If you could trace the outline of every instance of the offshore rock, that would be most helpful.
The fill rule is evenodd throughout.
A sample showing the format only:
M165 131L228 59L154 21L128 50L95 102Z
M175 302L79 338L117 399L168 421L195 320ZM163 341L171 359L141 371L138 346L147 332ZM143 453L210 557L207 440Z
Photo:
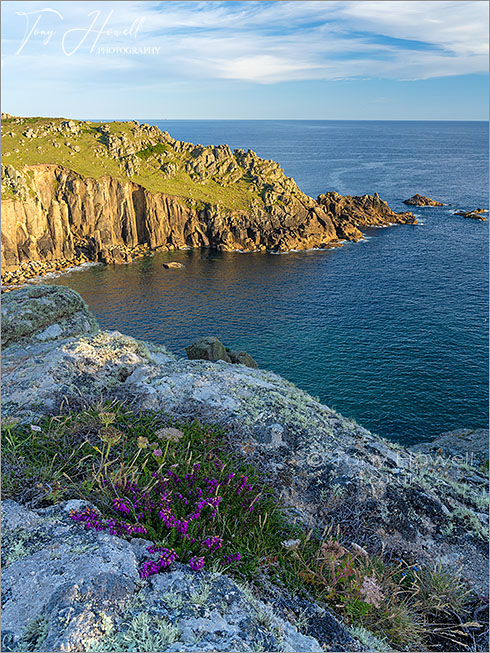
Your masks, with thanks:
M412 556L419 562L440 560L447 566L464 568L462 572L477 591L485 593L488 582L488 481L485 473L476 465L441 455L433 457L416 453L372 433L324 405L274 373L219 361L174 359L163 347L107 331L69 336L61 324L71 318L66 312L60 319L60 334L44 341L36 338L37 330L24 329L17 335L13 330L3 351L2 415L33 423L43 414L56 413L62 405L73 407L116 397L143 411L158 411L178 419L198 419L203 423L220 425L227 433L231 448L261 468L289 508L291 515L320 528L329 523L343 523L344 534L363 546L381 550L382 545L403 557ZM25 312L23 291L12 290L7 299L20 316ZM50 287L36 286L40 303L53 292ZM72 296L69 289L58 287L56 291ZM74 305L71 315L79 314L79 307ZM28 307L33 298L25 298ZM48 328L46 320L39 327Z
M425 196L423 196L416 194L408 199L402 202L407 205L420 207L429 206L435 207L436 206L445 206L442 202L437 201Z
M486 217L482 214L487 211L484 209L478 208L473 210L467 211L457 211L453 214L469 219L473 219L481 221L486 221Z
M85 529L70 519L69 512L88 506L86 502L73 500L48 508L32 511L10 500L4 500L2 507L2 651L80 651L93 650L158 652L163 651L257 651L261 643L269 650L321 652L323 648L316 639L301 632L272 606L247 593L230 578L219 573L191 572L188 567L175 563L167 573L156 575L145 581L140 581L138 569L147 557L146 546L151 543L140 539L125 540L107 533ZM333 615L324 611L330 627L324 635L324 644L329 647L340 641L346 647L340 650L361 650Z
M334 224L339 239L358 241L363 237L360 228L364 227L385 226L395 224L416 224L417 220L411 212L397 213L393 212L385 201L381 200L378 194L358 196L342 196L335 192L330 192L318 196L317 201L329 216Z

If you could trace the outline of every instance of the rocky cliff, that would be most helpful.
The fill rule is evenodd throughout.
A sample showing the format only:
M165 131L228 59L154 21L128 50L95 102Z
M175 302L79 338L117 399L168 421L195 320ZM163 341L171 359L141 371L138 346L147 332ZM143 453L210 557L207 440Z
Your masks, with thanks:
M330 246L343 239L358 240L362 235L357 227L396 223L416 223L412 213L394 213L377 195L352 198L329 193L315 200L302 192L291 178L287 177L276 162L261 159L252 151L232 150L227 146L205 146L176 141L157 128L135 123L99 123L45 119L9 118L2 120L3 153L2 180L2 261L6 271L29 261L75 260L80 254L90 261L117 262L130 260L131 253L141 246L152 250L191 247L212 247L224 250L263 250L282 251Z
M56 413L61 407L95 403L102 398L118 398L142 411L155 411L181 419L197 419L225 427L234 451L245 455L263 469L295 516L308 524L322 526L330 520L347 524L357 543L369 542L375 547L388 546L419 561L440 559L444 565L459 567L479 593L487 591L488 488L486 475L473 460L437 452L433 455L415 453L379 437L322 404L274 373L219 361L177 359L159 345L140 342L116 332L100 331L78 294L68 288L37 285L15 290L2 297L3 347L2 415L29 423L43 414Z

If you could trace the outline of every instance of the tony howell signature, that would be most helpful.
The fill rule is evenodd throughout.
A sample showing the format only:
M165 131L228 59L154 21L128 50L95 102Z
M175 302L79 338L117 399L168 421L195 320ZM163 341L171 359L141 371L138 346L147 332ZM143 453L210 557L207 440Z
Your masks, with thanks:
M100 10L95 10L87 14L87 24L80 27L74 27L59 31L51 26L54 21L63 21L65 17L58 11L51 8L44 8L39 10L28 12L17 11L16 14L25 17L25 32L21 43L15 55L19 55L24 49L29 41L37 37L45 46L53 42L55 36L61 35L60 45L63 54L69 57L76 53L85 45L90 47L89 52L94 53L102 36L117 38L126 38L135 39L144 22L144 17L135 20L128 28L116 29L109 27L110 22L114 13L113 9L104 16ZM132 48L136 50L149 50L149 48ZM157 51L160 48L152 48Z

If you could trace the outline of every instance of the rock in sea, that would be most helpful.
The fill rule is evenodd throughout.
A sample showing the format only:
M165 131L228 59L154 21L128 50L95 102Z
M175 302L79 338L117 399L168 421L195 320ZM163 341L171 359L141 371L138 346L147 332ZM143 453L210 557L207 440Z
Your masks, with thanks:
M416 206L420 207L429 206L433 207L436 206L443 206L443 203L432 199L428 197L419 195L420 194L416 194L408 199L403 201L404 204L412 206Z

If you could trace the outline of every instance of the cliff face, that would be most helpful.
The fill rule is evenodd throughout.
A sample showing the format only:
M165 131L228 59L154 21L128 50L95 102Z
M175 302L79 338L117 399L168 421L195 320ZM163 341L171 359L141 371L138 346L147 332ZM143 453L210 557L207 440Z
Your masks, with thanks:
M226 145L205 147L177 141L155 127L133 123L97 123L43 119L8 118L2 122L4 150L2 172L2 263L9 270L29 261L72 260L80 252L93 261L120 262L129 259L131 249L141 245L154 249L170 249L208 246L224 250L263 250L284 251L328 246L341 239L357 240L362 236L357 226L416 221L410 213L396 214L376 195L351 198L332 193L320 196L317 201L303 193L292 179L286 176L277 163L261 159L252 151L232 150Z
M2 258L6 266L15 266L25 261L74 257L76 245L85 247L93 260L109 260L119 248L131 248L146 242L151 249L211 246L223 250L239 250L275 249L283 251L295 248L324 247L338 237L330 216L310 198L290 197L288 203L277 207L253 207L249 210L230 211L213 205L199 209L179 198L149 191L140 185L129 181L122 182L108 176L97 179L84 177L59 165L30 166L25 173L16 175L15 179L26 183L29 174L29 196L2 200Z

